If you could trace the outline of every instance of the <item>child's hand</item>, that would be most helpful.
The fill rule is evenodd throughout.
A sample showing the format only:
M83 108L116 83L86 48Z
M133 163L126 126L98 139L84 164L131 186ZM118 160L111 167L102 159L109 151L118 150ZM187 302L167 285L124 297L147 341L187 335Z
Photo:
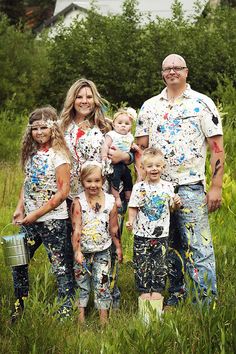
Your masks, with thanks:
M121 246L120 246L116 248L116 251L119 264L120 263L122 263L123 259L123 255Z
M24 211L25 210L20 210L16 209L13 215L13 218L12 223L15 225L20 225L22 222L25 216Z
M172 206L176 209L178 209L182 206L182 202L180 196L177 194L175 194L173 198L174 205Z
M84 261L84 257L81 251L77 250L76 252L75 250L74 257L75 261L80 264L82 265L83 261Z
M127 221L126 224L126 228L129 230L127 231L132 231L133 229L133 224L131 222Z
M17 223L19 224L26 225L34 223L39 217L38 216L36 213L37 212L33 212L29 213L25 218L24 216L23 220L20 220L22 221Z

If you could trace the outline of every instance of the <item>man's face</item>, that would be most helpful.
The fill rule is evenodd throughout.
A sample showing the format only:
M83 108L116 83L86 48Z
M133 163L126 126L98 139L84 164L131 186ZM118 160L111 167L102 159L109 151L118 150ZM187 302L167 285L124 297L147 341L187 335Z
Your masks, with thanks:
M184 87L186 83L186 81L188 74L188 70L186 66L186 63L180 58L175 55L169 55L164 61L162 67L162 75L163 79L168 87Z

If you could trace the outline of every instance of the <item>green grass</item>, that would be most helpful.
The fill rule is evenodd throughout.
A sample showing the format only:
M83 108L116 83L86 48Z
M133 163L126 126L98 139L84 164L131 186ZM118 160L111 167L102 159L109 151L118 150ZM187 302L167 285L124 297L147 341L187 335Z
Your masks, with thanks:
M30 280L31 290L22 319L14 325L10 325L9 321L12 304L14 300L10 268L4 265L2 250L0 248L0 353L53 353L57 354L68 353L96 354L117 353L141 354L152 353L234 353L236 349L236 316L235 295L236 274L235 269L236 223L235 215L226 206L212 216L210 220L216 255L219 295L219 300L216 307L201 308L197 305L192 305L189 299L172 313L166 313L161 321L155 321L149 326L143 325L139 320L137 314L137 295L135 291L131 259L132 251L132 237L124 231L123 238L123 244L125 256L124 264L120 268L119 284L122 295L121 310L111 311L109 325L103 329L99 325L97 312L92 308L94 304L90 303L86 325L78 326L76 310L70 319L61 323L55 314L59 306L56 301L56 286L45 251L40 247L30 265ZM11 216L14 210L22 181L22 175L20 169L14 166L4 165L0 173L0 229L11 221ZM5 235L18 230L11 226L3 231Z

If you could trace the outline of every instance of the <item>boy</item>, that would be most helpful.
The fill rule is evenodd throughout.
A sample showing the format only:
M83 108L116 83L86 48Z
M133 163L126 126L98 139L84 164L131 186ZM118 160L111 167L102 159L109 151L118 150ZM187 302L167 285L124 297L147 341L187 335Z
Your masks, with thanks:
M163 304L162 290L164 290L167 271L166 260L168 245L168 241L170 217L170 208L179 208L181 205L180 197L174 193L174 188L171 183L160 179L165 163L164 157L161 151L155 148L147 148L143 153L141 161L145 176L145 180L134 185L128 207L128 220L126 224L127 229L134 232L134 259L135 279L137 288L140 293L139 304L141 307L141 300L150 301L151 307L153 300L159 302L158 307L161 313Z

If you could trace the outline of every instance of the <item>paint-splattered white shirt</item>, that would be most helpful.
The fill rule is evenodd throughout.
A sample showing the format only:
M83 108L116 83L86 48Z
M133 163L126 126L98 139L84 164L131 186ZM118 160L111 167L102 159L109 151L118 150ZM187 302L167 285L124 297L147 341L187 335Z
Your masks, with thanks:
M30 158L26 164L25 170L24 191L24 204L26 215L33 211L39 208L51 199L58 189L57 185L56 176L56 168L61 165L65 163L70 163L69 159L67 158L61 153L50 148L50 149L42 151L38 151L32 156ZM55 219L64 219L68 218L68 215L66 201L64 201L57 207L51 211L36 220L39 222Z
M106 136L109 136L112 140L112 148L113 146L115 147L122 151L127 152L129 152L131 148L132 142L133 144L134 139L133 135L131 133L125 134L127 135L120 134L113 130L107 133Z
M181 97L176 100L174 104L170 104L167 98L167 90L166 88L158 95L146 101L141 108L136 128L136 137L149 136L149 146L155 147L161 149L165 157L167 164L165 171L162 176L165 179L171 181L175 184L183 185L205 180L205 163L207 147L205 138L223 134L221 120L216 107L212 100L208 97L193 90L187 85L186 89Z
M65 139L72 156L71 184L71 188L70 197L72 198L76 196L83 191L83 188L80 181L80 170L81 166L85 161L90 160L94 160L101 163L101 148L104 142L104 136L98 127L96 126L89 128L88 127L84 128L72 121L64 133Z
M102 251L110 247L112 240L109 231L109 217L110 213L114 206L115 202L113 195L105 193L105 202L104 209L96 212L91 208L86 199L85 193L83 191L79 196L82 212L82 223L81 246L81 251L86 253L90 253Z
M134 185L128 207L138 208L138 212L133 226L133 230L134 234L141 237L150 238L157 238L168 237L169 233L170 213L170 206L173 203L174 189L173 185L169 182L160 180L160 182L154 184L144 181L137 183Z

